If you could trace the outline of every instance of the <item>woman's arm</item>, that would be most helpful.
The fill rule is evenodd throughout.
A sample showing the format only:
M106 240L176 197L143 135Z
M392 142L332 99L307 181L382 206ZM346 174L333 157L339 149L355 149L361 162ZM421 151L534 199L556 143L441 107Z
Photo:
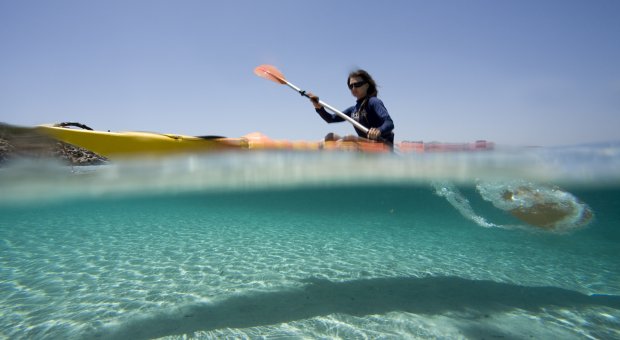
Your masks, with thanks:
M329 113L324 107L320 107L322 108L316 108L315 110L327 123L331 123L342 122L345 120L339 116L338 115ZM344 115L350 116L352 111L353 111L354 107L350 107L343 111Z

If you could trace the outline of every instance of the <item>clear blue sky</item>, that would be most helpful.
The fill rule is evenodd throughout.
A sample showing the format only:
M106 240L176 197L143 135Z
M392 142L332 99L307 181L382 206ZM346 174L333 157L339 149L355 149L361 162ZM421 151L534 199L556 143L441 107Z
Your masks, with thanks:
M349 123L325 124L308 101L287 88L255 76L252 69L261 64L271 64L279 68L289 81L320 96L327 104L344 109L355 102L345 85L348 72L359 66L369 71L380 85L379 93L396 123L396 140L461 141L484 139L511 145L560 145L620 139L620 0L544 0L346 1L324 0L302 1L193 1L181 0L21 1L0 0L0 122L26 126L63 121L78 121L102 130L138 130L197 135L215 134L235 137L258 130L276 139L321 139L327 132L354 133Z

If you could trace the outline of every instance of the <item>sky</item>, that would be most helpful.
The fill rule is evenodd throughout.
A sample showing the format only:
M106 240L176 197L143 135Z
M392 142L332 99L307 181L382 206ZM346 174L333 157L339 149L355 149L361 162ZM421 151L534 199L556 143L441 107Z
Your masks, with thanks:
M80 122L99 130L136 131L238 137L258 130L274 139L321 140L327 133L354 134L349 123L326 124L314 111L310 102L289 88L253 75L254 68L264 63L277 67L291 83L316 94L325 102L342 110L355 103L346 85L348 72L358 68L366 69L379 84L379 94L394 121L396 141L410 140L464 142L485 139L499 144L555 146L620 140L620 0L467 0L305 1L281 0L255 1L231 0L92 0L18 1L0 0L0 122L24 126L71 121Z

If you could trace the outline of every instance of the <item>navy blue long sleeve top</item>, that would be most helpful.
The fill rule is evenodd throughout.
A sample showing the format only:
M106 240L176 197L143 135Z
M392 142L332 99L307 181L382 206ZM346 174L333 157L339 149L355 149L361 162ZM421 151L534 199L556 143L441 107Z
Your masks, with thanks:
M376 97L370 97L364 107L361 107L364 100L358 100L355 105L344 110L343 113L357 121L361 124L368 128L378 128L381 132L381 136L383 140L388 141L393 144L394 138L393 130L395 125L382 101ZM343 122L345 120L338 115L329 113L324 107L315 110L327 123ZM355 129L359 137L367 138L367 134L356 128Z

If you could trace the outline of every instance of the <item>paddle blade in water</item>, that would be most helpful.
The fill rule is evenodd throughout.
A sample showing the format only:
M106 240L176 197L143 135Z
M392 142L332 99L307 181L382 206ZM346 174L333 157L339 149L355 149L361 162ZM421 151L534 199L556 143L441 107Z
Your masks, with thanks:
M258 76L281 84L287 84L284 76L278 69L271 65L264 65L259 66L255 68L254 73Z

